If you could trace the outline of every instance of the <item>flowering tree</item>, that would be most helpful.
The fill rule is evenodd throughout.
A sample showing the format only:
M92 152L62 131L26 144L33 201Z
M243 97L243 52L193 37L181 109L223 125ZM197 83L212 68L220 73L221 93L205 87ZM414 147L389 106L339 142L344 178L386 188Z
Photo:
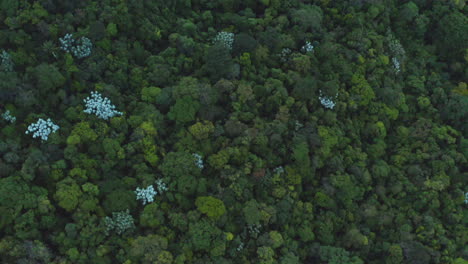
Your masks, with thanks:
M231 51L233 47L234 37L234 33L226 32L222 31L217 34L213 41L215 45L216 44L220 44L230 51Z
M137 197L136 199L138 200L142 200L143 205L150 203L154 201L154 197L158 194L157 193L152 185L151 185L146 188L147 189L137 188L135 191L135 193Z
M61 44L60 48L68 53L70 53L70 52L76 57L80 59L88 56L91 54L92 46L90 39L83 37L77 40L73 39L73 35L69 33L62 38L59 38L60 44Z
M319 91L320 93L319 99L321 103L324 107L329 109L333 109L336 104L333 100L333 98L331 97L323 96L321 91ZM335 97L339 95L337 94L336 94Z
M133 229L135 227L133 218L128 209L125 211L117 212L113 212L112 214L112 218L110 217L105 217L104 222L106 226L106 232L107 234L114 229L116 233L120 235L124 232L129 229Z
M28 131L27 129L26 134L33 133L33 138L40 137L41 137L41 139L45 141L47 140L50 133L52 133L56 132L59 128L59 126L53 123L50 119L44 120L40 118L36 123L33 123L28 126Z
M9 123L14 123L16 121L16 117L15 117L11 115L9 110L6 111L6 112L2 114L2 118L5 120L11 122Z
M90 114L94 114L98 117L102 119L107 120L112 117L116 115L122 115L123 113L115 110L115 105L112 105L109 99L105 97L103 99L100 93L96 92L91 92L91 98L87 97L84 101L86 105L86 110L85 108L84 112Z
M202 169L204 168L204 164L203 161L202 156L196 153L194 153L192 154L195 159L195 163L198 168Z
M13 71L13 67L14 65L10 54L3 50L0 54L0 70L7 71L5 72L9 72Z

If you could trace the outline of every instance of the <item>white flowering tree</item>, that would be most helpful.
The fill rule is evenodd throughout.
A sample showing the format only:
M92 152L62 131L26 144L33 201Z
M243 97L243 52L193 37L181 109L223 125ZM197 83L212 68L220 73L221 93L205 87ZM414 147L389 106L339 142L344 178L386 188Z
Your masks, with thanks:
M126 211L116 212L112 212L112 217L105 217L104 222L104 223L106 227L106 234L109 234L110 231L114 231L119 235L123 233L127 230L135 228L134 222L133 218L128 209Z
M161 193L162 193L168 190L168 188L166 184L167 183L164 183L162 179L157 179L155 183L156 183L156 187L158 192Z
M9 110L6 111L6 112L2 114L2 118L5 120L11 122L9 123L14 123L16 121L16 117L12 116Z
M204 164L203 161L202 156L196 153L194 153L192 154L195 159L195 163L198 168L202 169L204 168Z
M324 96L321 91L320 89L320 94L319 99L321 103L324 107L329 109L333 109L336 104L333 100L335 99L333 98L334 97ZM338 92L335 96L335 98L338 96Z
M29 125L27 130L25 134L33 133L33 138L39 137L44 141L48 140L47 139L51 132L52 133L56 132L59 128L59 126L53 123L50 119L50 118L46 120L40 118L36 123L33 123Z
M9 72L13 71L14 64L13 62L10 54L3 50L0 54L0 70L6 71Z
M72 34L68 33L63 38L59 38L60 44L61 44L60 48L68 53L70 53L70 52L76 57L80 59L91 55L92 47L92 45L91 40L85 37L82 37L77 40L74 39Z
M143 205L146 205L147 203L151 203L154 201L154 197L158 194L157 193L154 189L153 185L151 185L146 188L137 188L135 191L137 201L138 200L142 200Z
M405 61L406 57L406 52L404 48L398 39L396 39L392 33L388 31L387 35L388 45L390 52L392 56L392 62L395 72L398 73L401 71L401 64Z
M102 98L101 94L97 92L91 92L91 97L86 97L88 98L84 99L86 110L85 108L84 112L90 114L94 114L99 118L106 120L117 115L122 115L123 113L116 110L115 109L115 105L111 104L110 100L106 97Z
M213 41L215 45L216 44L219 44L218 43L224 46L224 47L230 51L231 51L233 47L234 37L234 33L226 32L222 31L217 34Z
M314 51L314 46L312 45L310 41L306 41L304 45L301 47L301 51L305 53L309 53Z

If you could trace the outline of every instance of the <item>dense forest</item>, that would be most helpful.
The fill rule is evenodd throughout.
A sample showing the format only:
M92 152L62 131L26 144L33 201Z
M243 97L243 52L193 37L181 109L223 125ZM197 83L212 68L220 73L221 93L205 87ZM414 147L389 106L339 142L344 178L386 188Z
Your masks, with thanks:
M55 0L0 0L0 264L186 264L383 264L468 264L468 7L463 0L150 0L59 1Z

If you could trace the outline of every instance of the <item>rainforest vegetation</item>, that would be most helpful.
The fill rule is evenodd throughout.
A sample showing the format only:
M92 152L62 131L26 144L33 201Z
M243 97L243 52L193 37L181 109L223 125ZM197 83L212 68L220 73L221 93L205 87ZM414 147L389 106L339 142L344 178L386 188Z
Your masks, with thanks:
M44 0L0 0L0 263L11 264L275 264L468 264L468 7L463 0L151 0L94 0L72 1Z

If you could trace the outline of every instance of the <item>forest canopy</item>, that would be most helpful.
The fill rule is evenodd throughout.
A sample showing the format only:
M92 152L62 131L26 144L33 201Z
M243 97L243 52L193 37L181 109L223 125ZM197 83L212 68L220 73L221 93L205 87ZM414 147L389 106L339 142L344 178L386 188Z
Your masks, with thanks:
M464 0L427 1L365 0L336 1L324 0L187 0L141 1L108 0L70 1L44 0L29 1L1 0L0 9L0 263L69 264L155 264L259 264L405 264L468 264L468 6Z

